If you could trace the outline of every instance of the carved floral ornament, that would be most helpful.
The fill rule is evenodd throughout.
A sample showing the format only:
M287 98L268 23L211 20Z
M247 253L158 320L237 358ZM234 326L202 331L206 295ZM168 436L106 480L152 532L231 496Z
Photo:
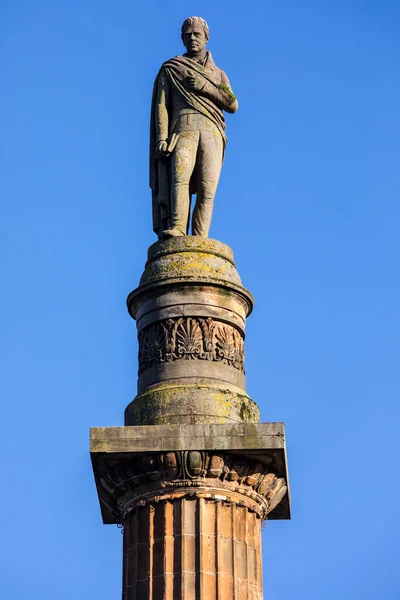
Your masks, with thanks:
M129 511L142 506L163 500L184 496L193 497L197 496L245 505L256 512L263 520L278 505L287 492L286 480L279 477L266 465L244 456L191 450L161 453L141 456L121 462L109 468L100 479L99 494L102 502L124 521Z
M200 360L217 361L224 363L244 372L244 342L243 337L239 331L231 325L208 318L202 318L184 317L186 318L169 319L152 324L142 330L139 334L139 374L157 363L170 362L181 359L192 360L196 359Z

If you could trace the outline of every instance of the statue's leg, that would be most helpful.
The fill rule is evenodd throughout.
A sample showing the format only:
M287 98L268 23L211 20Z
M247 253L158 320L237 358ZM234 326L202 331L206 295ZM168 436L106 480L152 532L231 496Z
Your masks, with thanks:
M171 221L172 235L186 235L188 232L188 225L190 210L190 199L189 184L196 162L197 149L199 140L199 131L184 131L179 133L179 137L174 151L171 157Z
M192 222L192 234L200 236L207 237L211 222L214 199L221 171L223 154L223 143L222 136L216 128L212 130L201 131L200 136L198 154L196 168L199 182Z

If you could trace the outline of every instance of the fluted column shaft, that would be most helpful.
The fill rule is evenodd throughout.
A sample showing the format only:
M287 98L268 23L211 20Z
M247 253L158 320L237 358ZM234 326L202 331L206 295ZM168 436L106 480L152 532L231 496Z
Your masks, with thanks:
M200 497L188 498L176 498L137 508L128 514L124 526L123 600L260 600L262 596L261 553L261 521L257 514L244 506Z

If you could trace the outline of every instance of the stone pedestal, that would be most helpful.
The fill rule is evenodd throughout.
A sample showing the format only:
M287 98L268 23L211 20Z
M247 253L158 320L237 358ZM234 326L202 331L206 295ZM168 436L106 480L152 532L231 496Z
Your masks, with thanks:
M179 237L156 243L149 249L147 262L139 287L128 296L127 304L131 316L136 319L139 345L139 362L138 395L125 411L125 425L136 425L174 423L259 422L259 408L246 394L244 362L245 321L253 306L253 297L242 285L234 263L231 249L221 242L199 237Z
M100 428L91 430L91 455L104 523L124 524L123 600L193 600L227 600L231 598L257 600L262 599L261 552L261 522L266 519L290 518L287 481L284 428L282 423L263 424L177 425Z
M284 428L282 423L259 423L259 408L246 393L244 366L245 322L253 307L253 297L242 285L229 247L214 240L192 237L180 237L157 243L150 247L147 263L139 287L128 296L128 310L137 323L139 346L138 394L125 410L125 427L91 429L91 454L97 489L104 523L120 524L124 526L123 600L262 600L261 557L261 524L264 519L290 519Z

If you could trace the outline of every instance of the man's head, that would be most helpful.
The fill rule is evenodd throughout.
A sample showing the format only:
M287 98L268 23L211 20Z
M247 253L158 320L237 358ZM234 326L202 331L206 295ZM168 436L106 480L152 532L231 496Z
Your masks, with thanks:
M200 17L193 16L185 20L182 26L181 34L182 40L187 50L188 56L200 54L204 51L209 38L209 29L205 20Z

